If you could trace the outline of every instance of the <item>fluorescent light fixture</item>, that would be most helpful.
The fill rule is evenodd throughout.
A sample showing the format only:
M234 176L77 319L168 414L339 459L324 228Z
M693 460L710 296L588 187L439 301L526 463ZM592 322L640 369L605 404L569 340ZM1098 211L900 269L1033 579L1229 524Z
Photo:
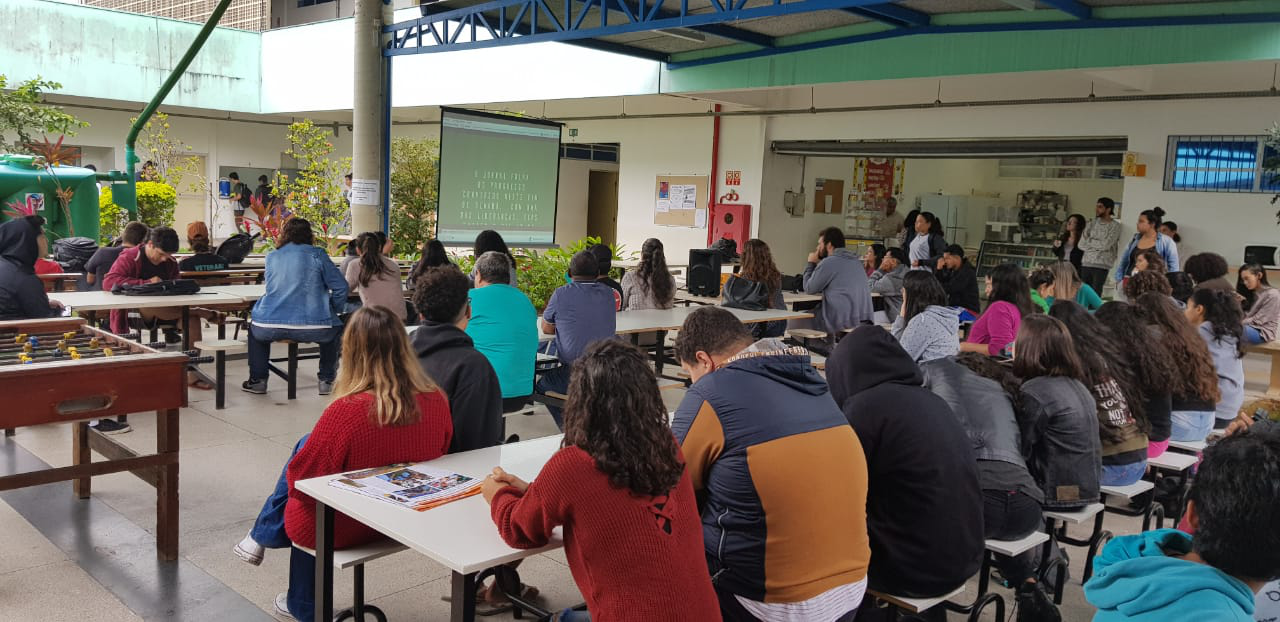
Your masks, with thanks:
M660 33L674 38L697 43L705 42L706 37L700 32L685 28L673 28L669 29L661 29L656 31Z

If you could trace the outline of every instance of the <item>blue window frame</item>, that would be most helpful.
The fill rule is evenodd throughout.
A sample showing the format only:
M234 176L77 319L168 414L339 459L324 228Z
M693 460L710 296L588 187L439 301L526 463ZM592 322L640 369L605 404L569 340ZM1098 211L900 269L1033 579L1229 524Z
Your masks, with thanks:
M335 0L297 0L297 7L301 8L333 2Z
M1275 192L1280 190L1280 179L1264 170L1264 166L1279 155L1275 148L1266 145L1264 135L1249 136L1169 136L1164 190L1177 191L1248 193Z

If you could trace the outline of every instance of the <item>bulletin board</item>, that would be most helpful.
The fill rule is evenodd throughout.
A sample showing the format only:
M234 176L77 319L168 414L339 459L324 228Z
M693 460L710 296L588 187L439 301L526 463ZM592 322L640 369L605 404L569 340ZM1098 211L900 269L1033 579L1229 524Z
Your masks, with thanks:
M709 176L697 176L659 175L656 179L655 188L654 223L658 225L701 228L705 228L707 223L707 212L709 192ZM687 195L691 189L692 199Z
M815 182L815 198L813 204L813 213L839 214L843 212L844 188L843 179L817 178Z

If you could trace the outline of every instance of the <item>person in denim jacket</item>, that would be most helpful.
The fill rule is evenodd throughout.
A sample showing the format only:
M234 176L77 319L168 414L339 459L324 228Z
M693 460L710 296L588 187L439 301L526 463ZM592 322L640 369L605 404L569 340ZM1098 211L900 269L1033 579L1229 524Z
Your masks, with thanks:
M263 394L267 392L268 364L271 342L289 340L305 343L316 343L319 347L319 395L329 395L336 375L342 326L337 310L342 308L348 298L348 284L323 248L315 247L310 221L294 217L284 225L279 248L267 256L265 272L265 294L253 307L249 331L248 350L250 377L241 387L246 392Z

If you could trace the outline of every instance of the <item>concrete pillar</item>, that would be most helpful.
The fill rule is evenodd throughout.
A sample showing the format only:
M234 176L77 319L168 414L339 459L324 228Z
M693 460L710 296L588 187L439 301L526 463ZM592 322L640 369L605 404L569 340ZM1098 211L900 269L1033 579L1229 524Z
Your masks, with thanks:
M353 234L380 229L382 220L380 203L383 162L382 143L385 138L384 99L391 93L384 93L385 60L382 54L383 37L380 29L384 23L391 23L391 5L381 0L356 0L354 26L355 32L353 130L353 191L351 195L351 221Z

